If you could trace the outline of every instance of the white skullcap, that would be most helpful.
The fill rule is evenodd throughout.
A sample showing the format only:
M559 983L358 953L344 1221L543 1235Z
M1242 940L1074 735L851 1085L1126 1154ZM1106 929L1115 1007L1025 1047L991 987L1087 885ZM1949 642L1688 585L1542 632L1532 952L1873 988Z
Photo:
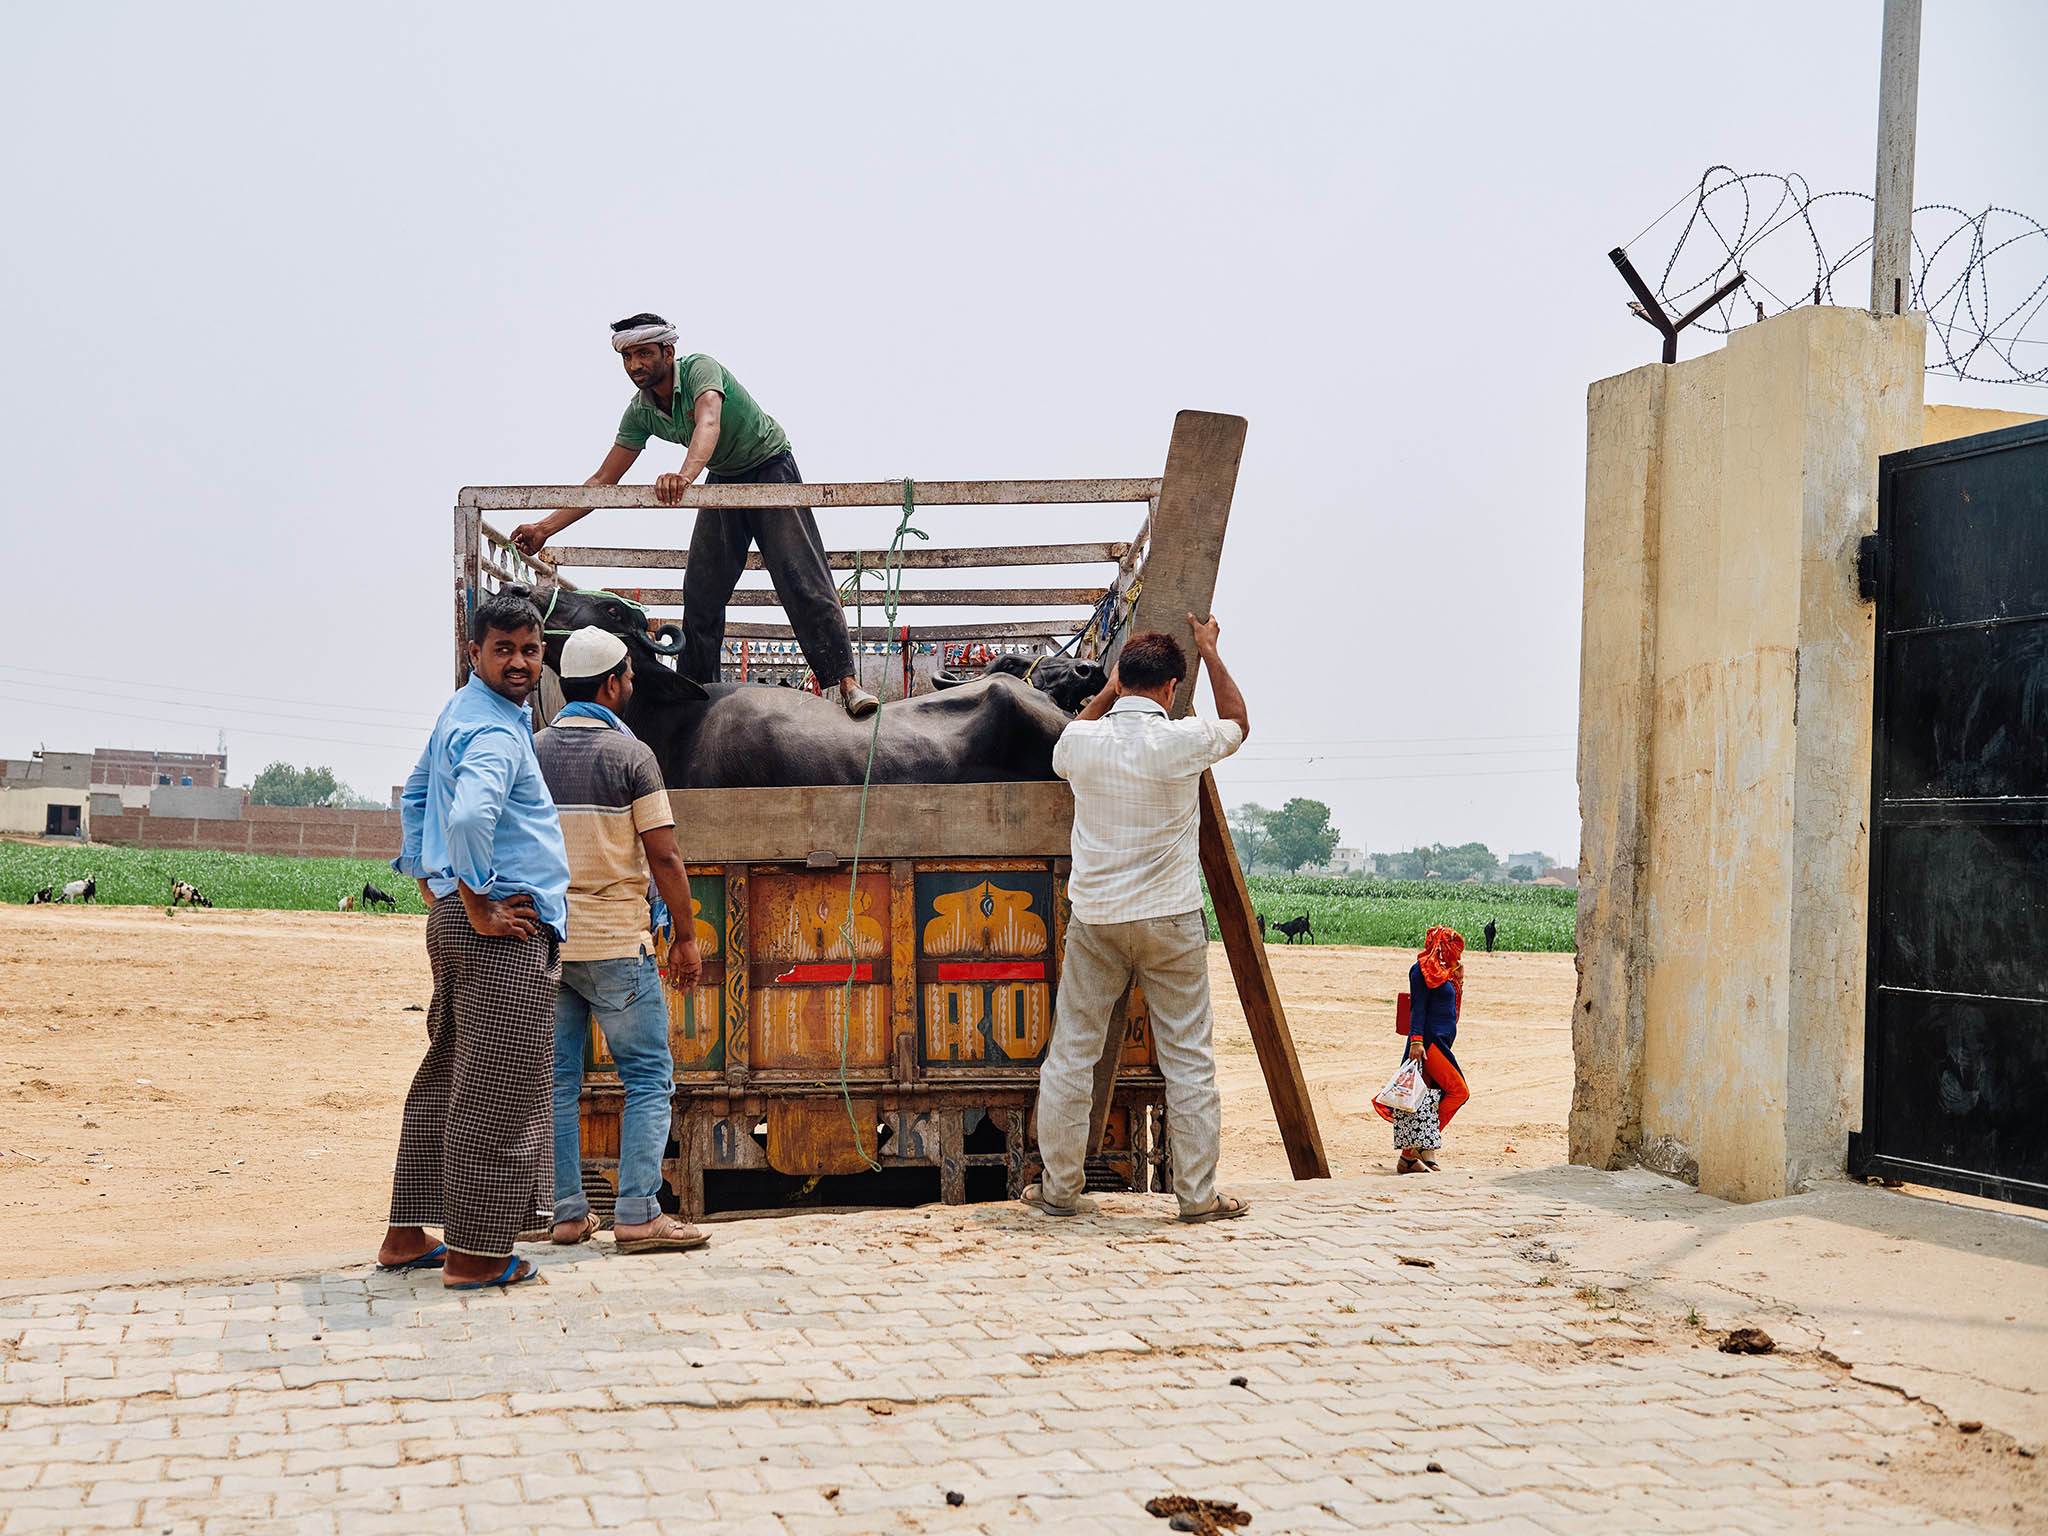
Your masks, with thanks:
M618 636L602 628L587 626L573 631L564 642L558 673L564 680L600 677L608 673L627 657L627 647Z

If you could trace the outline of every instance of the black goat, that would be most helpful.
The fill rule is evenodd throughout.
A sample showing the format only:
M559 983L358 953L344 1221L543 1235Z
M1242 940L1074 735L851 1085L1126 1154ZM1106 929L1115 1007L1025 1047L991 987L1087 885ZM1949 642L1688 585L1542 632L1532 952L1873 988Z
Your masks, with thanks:
M362 892L362 901L365 911L379 904L395 911L395 898L370 883L366 883Z
M1295 919L1273 925L1276 932L1286 935L1290 944L1305 936L1311 942L1315 942L1310 916L1304 913Z

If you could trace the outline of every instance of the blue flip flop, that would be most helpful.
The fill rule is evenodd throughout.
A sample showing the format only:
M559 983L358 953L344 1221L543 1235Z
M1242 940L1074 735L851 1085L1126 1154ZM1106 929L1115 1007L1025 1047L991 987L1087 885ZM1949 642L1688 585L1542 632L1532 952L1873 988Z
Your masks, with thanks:
M447 1252L445 1245L436 1245L432 1250L411 1260L389 1265L379 1263L374 1267L378 1272L395 1273L426 1269L439 1269L444 1266Z
M488 1288L506 1288L538 1278L538 1267L514 1255L509 1261L504 1271L496 1278L473 1282L448 1284L444 1287L449 1290L468 1290ZM517 1273L524 1266L525 1274Z

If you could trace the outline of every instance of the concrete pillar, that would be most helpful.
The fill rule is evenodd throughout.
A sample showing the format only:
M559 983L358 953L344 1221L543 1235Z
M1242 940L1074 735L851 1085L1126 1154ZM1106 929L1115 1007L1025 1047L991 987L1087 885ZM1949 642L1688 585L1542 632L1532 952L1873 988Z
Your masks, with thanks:
M1681 365L1655 365L1595 385L1590 393L1580 771L1583 837L1571 1157L1600 1167L1640 1160L1733 1199L1771 1198L1840 1167L1860 1094L1872 616L1855 592L1855 544L1874 525L1877 457L1921 440L1924 321L1812 306L1736 332L1722 351Z

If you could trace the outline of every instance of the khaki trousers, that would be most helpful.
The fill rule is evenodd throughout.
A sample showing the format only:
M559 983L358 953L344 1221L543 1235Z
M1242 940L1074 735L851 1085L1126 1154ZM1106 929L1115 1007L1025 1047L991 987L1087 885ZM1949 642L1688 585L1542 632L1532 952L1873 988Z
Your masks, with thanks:
M1045 1197L1058 1204L1071 1204L1081 1196L1092 1134L1100 1136L1100 1121L1093 1112L1099 1065L1121 1050L1121 1035L1112 1029L1118 1002L1134 980L1144 991L1165 1088L1174 1190L1183 1211L1205 1209L1214 1202L1221 1120L1213 1050L1206 925L1198 910L1171 916L1100 925L1071 921L1066 934L1053 1034L1041 1073L1036 1119Z

